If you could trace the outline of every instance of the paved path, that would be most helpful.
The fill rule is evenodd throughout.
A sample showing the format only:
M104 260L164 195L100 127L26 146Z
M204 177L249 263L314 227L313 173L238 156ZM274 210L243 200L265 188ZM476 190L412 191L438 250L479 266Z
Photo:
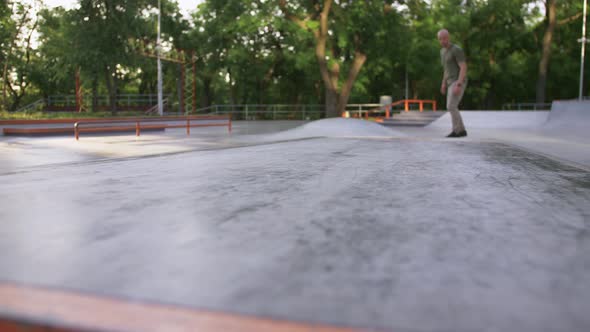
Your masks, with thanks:
M206 309L296 321L400 331L589 331L590 265L590 172L495 140L451 140L417 137L406 131L407 137L313 138L270 144L221 139L209 139L224 149L206 149L200 145L208 139L172 139L153 157L147 144L112 144L126 148L115 158L89 153L76 156L79 150L51 145L71 162L50 166L25 164L0 174L0 253L0 279L141 300L148 300Z

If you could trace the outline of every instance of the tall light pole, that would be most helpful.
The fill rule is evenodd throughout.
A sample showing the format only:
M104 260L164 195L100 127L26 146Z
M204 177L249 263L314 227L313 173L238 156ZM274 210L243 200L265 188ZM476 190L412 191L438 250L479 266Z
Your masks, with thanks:
M585 48L585 46L588 41L586 38L586 16L587 4L587 0L584 0L583 11L583 21L582 34L582 38L578 40L578 41L582 43L581 48L581 64L579 84L579 100L583 100L583 90L584 76L583 78L584 70Z
M157 34L157 77L158 109L158 113L161 117L163 114L163 101L162 88L163 90L162 83L162 69L160 56L161 54L161 41L160 36L161 14L161 2L162 1L158 0L158 11Z

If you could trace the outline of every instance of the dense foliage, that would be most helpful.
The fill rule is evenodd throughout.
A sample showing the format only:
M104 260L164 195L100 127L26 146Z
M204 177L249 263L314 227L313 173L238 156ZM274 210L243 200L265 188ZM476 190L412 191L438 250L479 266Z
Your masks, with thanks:
M442 77L436 33L442 27L450 30L453 42L464 48L468 58L470 82L462 108L473 109L499 109L506 103L544 101L577 98L580 66L580 38L582 27L582 1L478 0L400 0L395 2L366 0L207 0L196 6L190 17L182 15L175 0L162 0L162 30L164 51L168 56L195 62L197 101L199 108L214 104L325 104L328 115L335 115L348 103L376 103L381 95L392 95L395 101L406 97L443 100L438 91ZM76 74L80 77L85 98L96 100L100 94L114 100L117 94L144 94L156 92L156 61L141 51L140 45L155 44L157 0L80 0L74 9L39 9L39 0L28 2L5 0L0 3L0 62L2 66L0 110L11 111L41 98L53 95L74 94ZM164 60L164 91L177 99L180 86L180 64ZM588 95L588 84L583 92Z

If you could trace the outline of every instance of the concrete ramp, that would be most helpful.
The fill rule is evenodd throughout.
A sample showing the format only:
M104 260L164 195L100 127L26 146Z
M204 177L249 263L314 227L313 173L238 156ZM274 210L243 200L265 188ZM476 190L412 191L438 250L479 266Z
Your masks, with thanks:
M309 122L297 127L288 130L266 135L252 135L249 137L241 137L242 140L250 142L266 142L292 140L322 137L339 138L362 137L366 138L373 137L389 138L396 137L407 137L404 133L384 127L374 122L359 119L347 118L328 118Z
M543 125L547 120L550 112L544 111L461 111L461 115L467 128L491 128L496 129L519 128L536 128ZM432 128L451 128L451 115L447 113L428 126Z
M552 108L545 126L547 128L554 128L556 129L561 127L568 131L574 129L583 129L579 132L585 132L586 136L590 128L590 101L585 101L570 100L566 101L554 101L552 104Z
M495 129L526 128L546 130L552 134L561 134L569 136L577 136L590 137L590 101L564 100L566 101L553 101L550 112L542 111L460 111L467 128L484 128ZM428 126L434 128L450 128L451 124L450 114L447 113Z

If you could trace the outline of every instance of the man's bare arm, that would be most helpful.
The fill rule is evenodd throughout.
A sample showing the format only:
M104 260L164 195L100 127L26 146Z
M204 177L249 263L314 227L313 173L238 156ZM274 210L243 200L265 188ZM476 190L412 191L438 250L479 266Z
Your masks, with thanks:
M441 82L441 87L440 92L441 90L441 94L445 95L446 93L447 86L446 85L447 76L446 71L443 75L442 84Z
M460 71L458 80L462 85L465 81L465 80L467 73L467 63L465 62L461 62L460 64L459 62Z
M460 94L464 84L465 84L465 80L467 72L467 66L466 62L460 62L459 64L460 70L459 77L454 87L453 92L454 95L458 95Z

